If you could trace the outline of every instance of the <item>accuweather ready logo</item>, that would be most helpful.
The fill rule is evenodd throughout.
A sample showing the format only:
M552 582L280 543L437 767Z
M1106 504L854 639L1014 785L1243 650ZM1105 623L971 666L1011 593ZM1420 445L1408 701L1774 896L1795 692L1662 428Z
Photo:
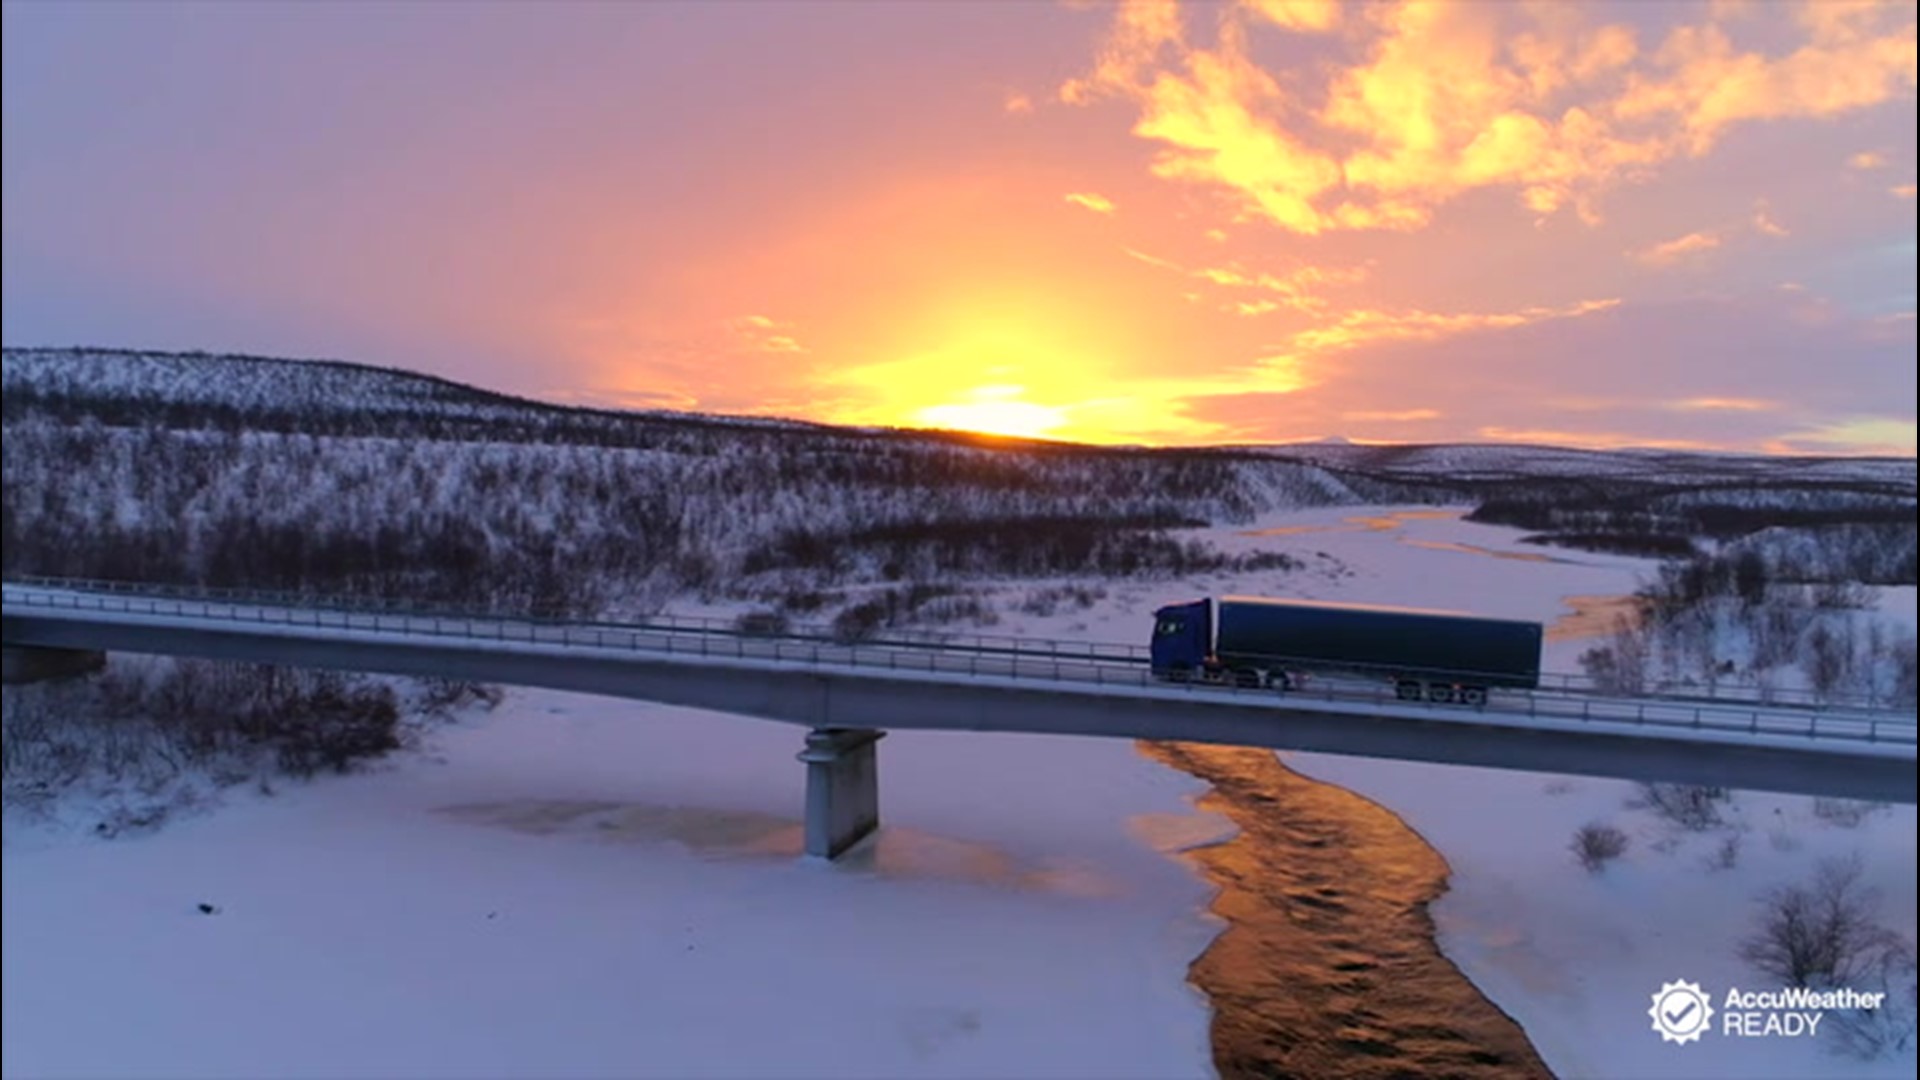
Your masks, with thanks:
M1666 1042L1681 1044L1696 1041L1713 1028L1716 1013L1720 1018L1719 1030L1723 1036L1740 1038L1815 1036L1827 1010L1876 1010L1884 1004L1886 992L1864 992L1846 988L1823 990L1799 987L1762 991L1729 988L1717 1010L1702 985L1684 980L1664 983L1649 1007L1653 1030Z
M1654 1029L1666 1042L1683 1043L1699 1039L1708 1029L1714 1010L1702 986L1683 980L1663 984L1659 992L1655 993L1650 1011Z

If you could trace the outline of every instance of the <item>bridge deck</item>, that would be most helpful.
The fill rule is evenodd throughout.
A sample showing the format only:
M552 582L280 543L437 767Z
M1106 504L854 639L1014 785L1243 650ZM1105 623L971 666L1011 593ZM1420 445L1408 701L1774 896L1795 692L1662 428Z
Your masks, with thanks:
M948 646L933 642L842 642L748 635L706 627L544 622L518 619L396 613L135 592L116 593L9 583L4 588L5 643L199 656L546 686L694 706L816 727L979 730L1197 741L1914 802L1916 725L1912 712L1822 709L1743 702L1611 697L1567 690L1502 693L1481 709L1397 700L1385 685L1331 681L1293 692L1156 683L1135 651L1070 643Z

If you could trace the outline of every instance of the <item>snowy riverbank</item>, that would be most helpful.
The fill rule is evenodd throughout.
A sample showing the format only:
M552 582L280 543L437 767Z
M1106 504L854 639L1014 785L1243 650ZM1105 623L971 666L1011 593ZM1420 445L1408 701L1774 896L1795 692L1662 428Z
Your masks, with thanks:
M1128 742L896 733L882 747L885 832L868 856L834 867L797 859L803 780L799 729L718 715L547 692L514 691L499 709L438 733L430 756L402 756L368 774L232 797L217 811L113 842L10 825L4 855L4 1072L9 1076L1079 1076L1198 1077L1209 1074L1206 1001L1185 983L1186 966L1215 930L1202 914L1210 891L1158 849L1217 835L1223 824L1188 808L1198 783L1142 758Z

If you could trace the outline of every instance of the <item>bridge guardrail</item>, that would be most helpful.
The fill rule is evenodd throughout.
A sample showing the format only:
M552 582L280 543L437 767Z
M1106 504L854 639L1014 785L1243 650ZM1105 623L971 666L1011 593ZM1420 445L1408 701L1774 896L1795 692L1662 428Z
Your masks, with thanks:
M849 639L826 624L799 622L777 632L742 628L737 619L663 613L639 617L633 621L579 620L555 614L488 611L445 605L402 603L391 598L376 596L344 596L212 586L137 583L99 579L72 579L26 575L6 579L2 584L80 592L101 592L115 595L166 596L189 600L214 600L238 604L265 604L287 608L425 615L557 625L587 625L674 630L757 638L784 638L946 649L967 649L1028 655L1054 655L1093 658L1111 662L1147 663L1150 651L1144 646L1111 643L1064 641L1007 635L890 629L882 636Z
M800 622L774 633L742 628L736 620L665 613L640 617L633 621L583 621L553 614L481 611L449 605L413 604L382 596L349 597L282 591L21 575L0 584L71 591L218 601L306 609L424 615L556 625L590 625L677 630L718 635L884 645L896 647L1003 652L1019 656L1080 657L1109 662L1147 664L1150 652L1145 646L1056 640L1007 635L890 630L879 636L850 640L826 624ZM1540 689L1565 693L1752 706L1860 710L1870 712L1905 711L1897 703L1865 695L1819 695L1797 688L1764 688L1734 684L1708 685L1655 681L1631 695L1619 694L1581 672L1541 672Z
M1088 656L942 649L877 641L848 643L823 640L715 634L670 627L561 622L247 604L212 598L177 598L125 592L22 591L8 581L7 604L406 635L506 641L672 655L681 654L965 675L1274 697L1276 691L1216 684L1158 682L1143 665ZM1789 735L1894 745L1914 745L1917 726L1910 716L1851 715L1817 710L1741 707L1737 704L1624 699L1523 691L1501 693L1483 708L1400 701L1381 686L1364 691L1328 686L1286 692L1287 699L1358 703L1417 709L1437 719L1495 716L1638 724L1643 726L1769 735Z

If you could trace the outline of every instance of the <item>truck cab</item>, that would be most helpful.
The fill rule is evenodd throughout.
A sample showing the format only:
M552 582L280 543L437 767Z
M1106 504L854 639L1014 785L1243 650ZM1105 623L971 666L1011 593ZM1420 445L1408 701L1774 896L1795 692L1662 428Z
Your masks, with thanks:
M1156 610L1154 631L1150 644L1151 673L1158 679L1184 680L1198 676L1211 663L1212 645L1212 599L1203 599L1189 603L1166 606Z

